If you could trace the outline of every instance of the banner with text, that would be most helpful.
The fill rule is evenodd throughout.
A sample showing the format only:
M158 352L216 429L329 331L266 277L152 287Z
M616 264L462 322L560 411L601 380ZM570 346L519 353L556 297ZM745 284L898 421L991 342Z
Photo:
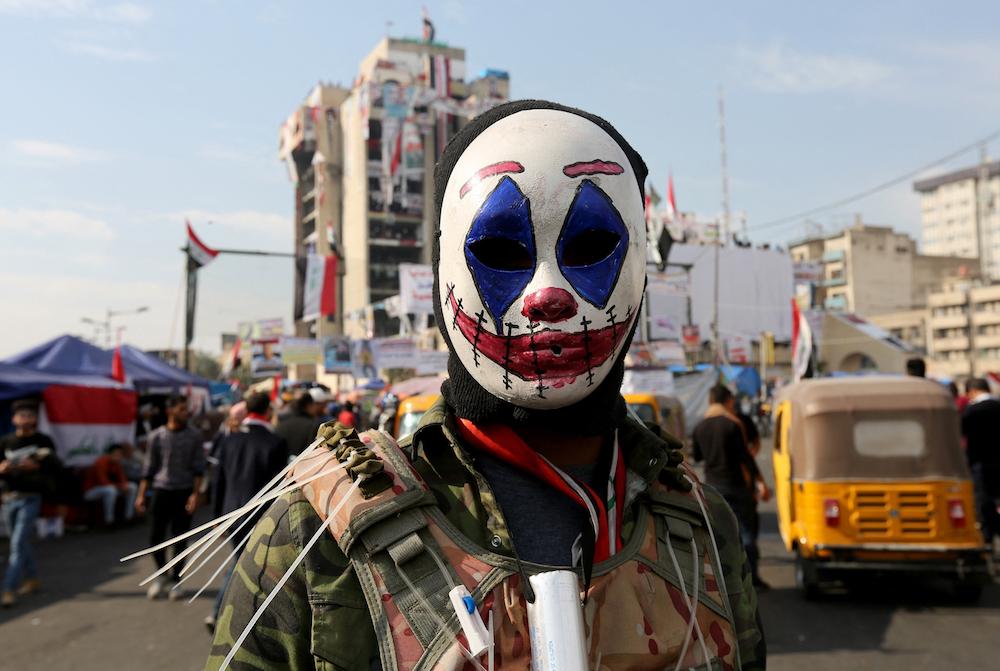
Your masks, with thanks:
M424 314L433 314L433 267L428 265L401 263L399 269L401 308L403 313Z

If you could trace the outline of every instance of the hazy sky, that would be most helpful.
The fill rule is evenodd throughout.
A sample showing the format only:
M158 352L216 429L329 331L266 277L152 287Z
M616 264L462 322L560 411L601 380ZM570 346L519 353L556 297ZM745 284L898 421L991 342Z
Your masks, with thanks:
M384 35L419 37L421 29L420 3L399 1L270 3L250 1L120 3L82 0L0 0L0 315L0 358L65 333L94 334L81 318L102 318L106 309L150 308L145 314L120 318L126 340L142 348L180 347L184 316L175 310L183 267L184 219L187 215L208 245L292 252L293 189L276 157L279 125L319 80L350 85L361 60ZM440 40L466 49L469 75L487 67L510 72L512 96L547 98L593 111L613 122L645 157L656 189L663 192L672 169L679 209L714 218L721 208L717 89L724 90L732 211L745 211L752 241L783 243L803 232L802 221L756 231L752 227L836 200L929 163L1000 128L1000 4L925 2L760 3L578 2L498 2L426 1ZM201 272L196 347L218 351L220 331L233 331L240 320L281 316L291 323L293 271L288 259L222 257ZM919 234L918 198L908 183L814 219L829 230L850 222L855 212L872 222ZM979 159L974 151L944 167L963 167Z

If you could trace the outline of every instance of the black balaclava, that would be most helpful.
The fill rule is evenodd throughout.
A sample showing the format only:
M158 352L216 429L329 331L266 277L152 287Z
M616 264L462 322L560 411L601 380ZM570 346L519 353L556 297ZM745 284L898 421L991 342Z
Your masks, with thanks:
M446 147L435 169L435 229L432 252L434 272L434 306L436 322L450 350L448 369L450 377L442 386L442 394L457 416L476 422L496 422L517 426L546 426L571 435L589 436L607 434L625 419L626 408L620 392L624 371L624 359L639 319L634 319L632 329L606 377L591 393L572 405L551 409L523 408L495 396L480 385L462 363L454 348L442 305L439 281L441 220L442 204L449 179L457 161L475 138L492 125L508 116L527 110L554 110L577 115L597 125L617 143L626 155L636 178L639 196L642 200L647 169L641 157L607 121L584 111L550 102L537 100L520 100L499 105L474 119L460 131Z

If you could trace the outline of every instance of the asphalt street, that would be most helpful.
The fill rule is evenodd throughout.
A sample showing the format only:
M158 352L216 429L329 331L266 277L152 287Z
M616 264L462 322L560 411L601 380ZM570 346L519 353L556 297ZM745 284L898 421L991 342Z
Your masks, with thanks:
M43 584L41 593L21 598L16 608L0 610L0 671L103 671L107 670L184 671L202 669L211 644L202 620L210 609L220 579L194 603L147 600L139 582L154 569L151 557L121 565L118 558L147 545L148 528L142 526L109 533L69 534L63 538L35 542ZM793 556L785 551L778 536L774 502L762 506L762 576L774 588L758 597L769 647L769 668L777 670L808 669L817 671L862 668L901 670L953 668L1000 669L1000 584L993 582L976 606L957 605L945 585L897 579L858 584L815 602L805 602L794 587ZM769 445L765 445L759 458L762 471L770 474ZM6 561L6 541L0 541L1 563ZM213 570L224 552L211 562Z

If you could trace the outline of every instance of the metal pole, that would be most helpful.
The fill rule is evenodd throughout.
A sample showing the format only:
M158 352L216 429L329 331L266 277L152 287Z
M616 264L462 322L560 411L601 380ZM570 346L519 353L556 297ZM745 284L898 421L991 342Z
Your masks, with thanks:
M187 262L187 287L186 310L185 341L185 368L189 371L194 372L194 363L192 355L191 344L193 340L194 330L194 321L196 304L197 282L197 272L198 266L188 253Z

